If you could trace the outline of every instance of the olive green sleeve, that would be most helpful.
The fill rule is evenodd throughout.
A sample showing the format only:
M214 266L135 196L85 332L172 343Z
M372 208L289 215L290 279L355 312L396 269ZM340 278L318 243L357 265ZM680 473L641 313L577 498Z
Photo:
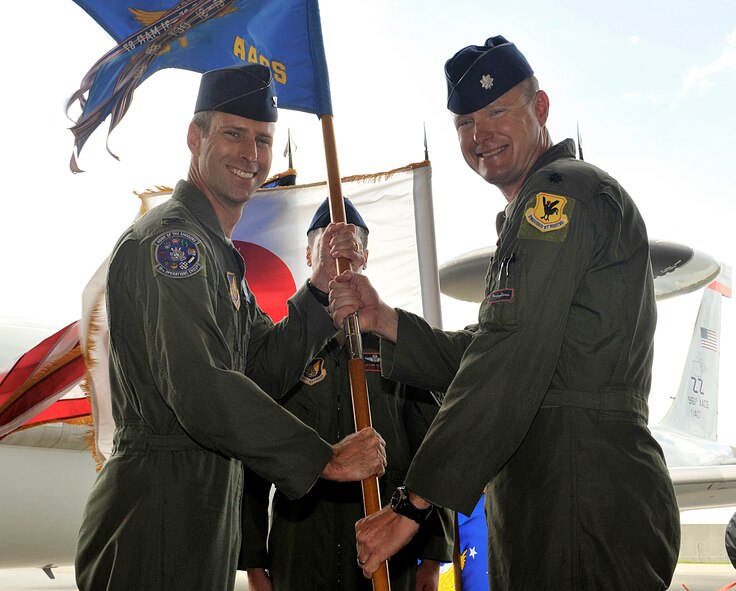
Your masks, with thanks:
M213 269L208 269L208 259L215 256L201 246L202 271L186 278L173 278L153 271L150 260L150 244L144 241L137 249L135 270L129 279L137 286L134 296L141 308L151 375L158 391L188 434L201 445L238 459L258 474L272 482L290 498L301 496L311 488L331 456L332 448L312 430L278 405L251 379L241 372L233 370L239 336L225 332L232 323L233 304L227 291L220 290ZM271 348L275 348L278 341L285 351L290 347L288 336L272 328L263 328L264 334L273 330ZM298 374L307 362L301 358L293 358L294 370ZM308 315L299 314L294 325L309 321ZM123 266L129 257L117 256L116 260ZM125 273L122 269L111 267L110 274ZM297 329L309 335L309 329L302 327ZM304 350L303 357L309 358L310 350Z
M501 252L497 252L491 270L487 292L509 298L498 302L488 297L481 305L479 316L480 329L473 334L439 412L411 465L406 480L408 488L436 505L454 508L469 516L487 483L503 466L519 447L545 396L555 371L569 313L579 282L594 253L596 232L585 208L577 203L564 239L526 239L518 237L519 221L511 229ZM447 339L438 334L431 340L424 329L425 340L419 350L434 359L433 349L445 350ZM422 356L412 352L411 338L403 349L420 369L427 369L426 364L419 366ZM512 257L513 263L501 269L500 262ZM408 338L399 328L398 342Z
M267 545L269 526L269 504L271 483L244 467L244 483L241 510L241 545L238 563L238 570L246 570L250 568L269 568Z
M430 326L423 318L397 308L399 319L398 333L401 337L395 344L382 338L381 343L382 375L394 381L437 392L446 392L459 367L464 352L471 340L474 333L473 329L445 332Z
M257 383L273 397L278 399L297 383L308 363L312 358L336 332L330 316L322 305L318 303L304 284L287 302L288 315L274 325L268 316L256 306L252 306L250 311L252 322L246 362L246 374Z
M415 556L420 559L427 559L442 562L450 562L452 558L454 535L454 511L441 507L436 507L427 519L420 527L419 531L411 542ZM412 457L419 448L432 422L439 411L441 396L427 390L407 386L404 390L404 400L402 421L405 429L410 452Z

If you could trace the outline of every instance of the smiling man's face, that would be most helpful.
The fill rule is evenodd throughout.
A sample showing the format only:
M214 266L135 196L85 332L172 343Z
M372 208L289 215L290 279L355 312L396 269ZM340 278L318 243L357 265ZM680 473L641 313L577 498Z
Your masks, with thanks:
M517 192L537 158L547 149L543 130L547 119L549 104L547 96L543 91L530 92L525 83L520 83L491 103L475 112L464 115L452 115L464 159L473 170L488 182L500 188L506 197Z
M271 167L273 138L275 131L275 123L258 121L214 110L209 131L206 133L193 122L190 126L188 137L188 144L193 157L189 176L213 203L216 209L220 207L227 209L241 208L267 179Z

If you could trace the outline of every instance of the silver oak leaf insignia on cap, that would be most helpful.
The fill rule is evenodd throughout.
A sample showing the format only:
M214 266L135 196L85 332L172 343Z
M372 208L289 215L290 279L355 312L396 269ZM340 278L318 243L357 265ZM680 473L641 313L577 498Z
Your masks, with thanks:
M487 90L491 89L494 83L494 79L488 74L481 76L480 83L483 89Z

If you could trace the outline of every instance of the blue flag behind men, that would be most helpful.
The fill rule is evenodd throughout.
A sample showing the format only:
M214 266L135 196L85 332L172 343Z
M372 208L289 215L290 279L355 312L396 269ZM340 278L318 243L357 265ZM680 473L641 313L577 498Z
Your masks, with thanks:
M459 564L447 563L442 564L438 591L489 591L487 544L488 536L484 508L484 501L485 495L482 495L470 516L466 516L461 513L457 513L457 519L459 534L458 546L459 554ZM460 568L461 578L461 589L458 589L455 583L455 568Z
M477 504L469 518L458 512L458 523L460 534L460 550L462 566L462 591L488 591L488 569L487 546L488 535L484 510L484 494Z
M73 129L77 153L95 129L111 114L110 131L119 123L130 105L134 89L154 72L165 68L180 68L198 72L251 62L267 65L273 72L279 107L323 115L332 115L328 75L317 0L148 0L137 0L133 6L126 0L74 0L114 38L118 45L95 63L69 101L67 108L78 100L83 112ZM79 172L73 156L72 169Z

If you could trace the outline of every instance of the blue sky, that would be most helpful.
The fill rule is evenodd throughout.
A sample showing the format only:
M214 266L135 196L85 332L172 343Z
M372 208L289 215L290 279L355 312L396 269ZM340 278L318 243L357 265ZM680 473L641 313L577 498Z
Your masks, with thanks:
M504 203L499 192L476 177L463 162L445 105L444 61L462 47L502 33L526 55L551 100L549 127L554 141L574 136L579 123L586 159L611 172L633 196L648 223L650 237L684 243L736 266L736 197L732 180L736 119L732 105L736 90L736 1L573 2L415 1L378 0L369 3L323 0L321 6L324 39L331 81L340 169L343 175L379 172L423 160L423 128L426 124L432 165L439 263L495 242L493 219ZM0 40L4 85L0 98L6 134L4 196L0 204L0 234L5 246L0 312L63 325L80 316L79 292L138 209L134 192L162 184L172 185L187 173L185 134L197 90L198 74L172 70L156 74L137 90L131 110L108 141L120 163L105 153L106 128L97 130L80 156L84 174L74 176L67 169L73 141L63 106L92 63L113 45L110 37L72 1L38 0L31 15L23 2L8 3ZM651 417L662 416L678 383L700 297L700 292L660 303ZM314 116L282 111L272 173L288 166L280 154L289 127L297 146L294 160L302 182L326 178L320 125ZM736 358L734 301L723 300L720 438L736 446L736 385L730 360ZM473 321L476 308L443 300L445 326L452 329Z

